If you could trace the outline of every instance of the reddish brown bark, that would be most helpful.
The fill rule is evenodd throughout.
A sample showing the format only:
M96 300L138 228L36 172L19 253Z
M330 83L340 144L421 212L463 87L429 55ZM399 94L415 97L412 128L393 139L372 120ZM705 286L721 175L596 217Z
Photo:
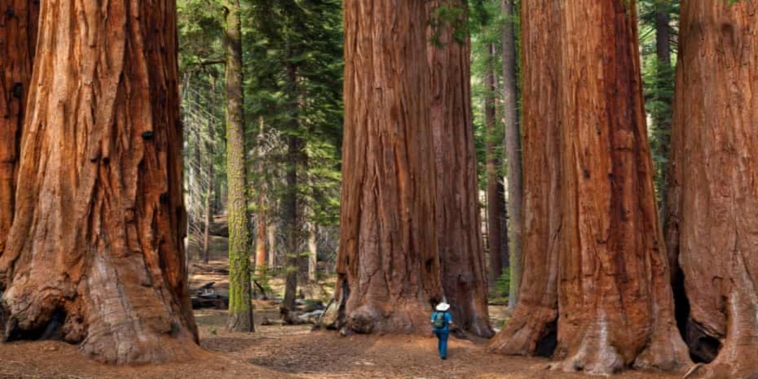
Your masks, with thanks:
M345 25L345 135L343 151L343 178L338 266L339 281L336 297L341 305L341 325L359 333L428 333L432 304L442 300L435 228L435 198L436 194L434 148L429 116L429 73L426 54L427 42L425 1L349 0L344 3Z
M157 362L190 358L196 348L197 334L187 289L183 240L187 221L182 198L182 127L179 115L178 77L175 2L168 0L155 0L138 7L130 1L115 2L106 7L75 6L72 0L47 2L41 12L38 50L29 98L30 110L24 125L17 197L17 212L0 265L0 278L6 288L2 303L6 340L56 338L79 344L83 353L102 362L121 363Z
M437 180L437 231L444 295L451 306L451 312L457 326L478 336L491 337L493 333L489 323L487 296L487 275L478 202L478 185L472 109L471 103L470 66L470 40L458 41L454 39L452 26L440 25L438 30L429 30L440 39L438 44L430 44L428 49L431 79L431 119L436 156ZM465 8L465 2L458 0L435 0L428 3L429 9L433 11L442 6Z
M0 254L2 254L15 212L15 193L22 126L26 110L26 100L29 90L29 83L31 79L36 40L39 11L39 2L28 0L0 0Z
M673 181L670 193L669 246L675 261L677 255L684 275L686 292L691 308L687 326L687 341L695 357L706 362L716 358L711 364L697 371L693 377L726 378L758 378L758 256L754 250L758 240L758 190L756 186L756 167L758 163L758 98L755 94L758 89L758 6L756 2L744 1L731 5L719 0L682 2L679 63L677 74L677 90L672 145L672 171Z
M486 189L487 199L487 214L489 258L490 263L489 270L489 287L494 290L497 281L503 273L504 264L503 249L504 234L502 229L504 210L504 194L503 185L499 174L501 161L497 157L495 148L497 139L496 132L496 111L497 79L494 66L495 54L495 47L493 43L488 48L488 63L485 81L487 92L485 97L486 139L486 149L487 159L486 163L487 185Z
M558 71L560 64L559 47L562 41L553 34L544 32L558 29L558 15L553 10L554 0L533 0L522 3L522 55L524 71L522 75L523 123L523 141L524 177L523 266L523 275L518 306L506 328L491 341L488 350L509 355L551 355L555 346L558 311L558 276L557 267L561 244L562 211L560 205L561 188Z
M680 370L689 364L686 348L675 325L668 264L659 225L652 180L652 167L644 115L638 49L635 3L624 0L573 0L558 7L547 6L557 12L557 33L562 39L558 50L557 85L560 170L560 208L562 212L557 270L558 286L558 313L556 357L562 359L554 368L569 371L581 370L596 374L608 374L632 366L643 369ZM530 322L514 320L526 325Z

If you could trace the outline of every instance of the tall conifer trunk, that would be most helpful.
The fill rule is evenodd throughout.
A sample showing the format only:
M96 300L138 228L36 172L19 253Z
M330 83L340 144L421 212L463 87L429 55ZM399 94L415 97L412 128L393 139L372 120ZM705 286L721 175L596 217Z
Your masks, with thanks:
M296 321L293 317L296 306L296 299L299 279L301 275L301 268L303 260L300 249L302 237L302 225L303 217L299 199L300 169L303 164L304 153L303 143L299 135L300 121L300 94L298 80L298 66L293 62L287 62L286 70L289 116L289 129L287 154L286 183L285 196L283 200L284 214L284 220L287 236L287 245L285 296L280 308L281 314L287 322L292 323ZM287 56L292 59L298 55L288 46Z
M230 295L228 329L239 332L254 332L252 301L250 249L249 219L247 209L247 189L244 110L243 89L241 15L240 0L228 0L225 5L226 9L226 32L225 36L226 58L226 98L227 108L226 112L227 136L227 170L229 190L228 198L229 232L229 266Z
M258 220L256 234L256 241L255 245L256 251L255 268L258 275L264 274L269 264L267 261L267 251L266 246L267 234L268 212L267 189L265 184L267 180L267 172L263 147L265 135L265 124L262 117L259 122L258 149L256 166L257 168L257 191L257 203Z
M723 378L749 378L758 375L758 262L755 246L758 242L758 204L756 178L758 160L758 2L742 1L731 5L719 0L703 0L682 2L680 38L680 53L678 61L672 147L672 175L668 243L673 260L680 263L691 311L687 320L686 338L693 356L699 360L712 363L697 372L693 377Z
M573 0L556 7L554 1L548 0L525 3L525 9L541 5L540 12L552 12L554 35L561 36L557 60L547 59L557 76L557 116L560 188L559 205L561 216L558 238L558 264L535 284L524 282L524 288L548 282L557 277L557 305L557 313L546 307L536 309L550 315L557 314L557 344L554 355L562 361L553 365L555 369L603 374L613 373L631 366L642 369L680 370L690 363L674 320L673 298L669 280L669 269L655 202L652 175L653 171L645 126L634 0ZM529 329L545 317L533 318L518 309L512 323L490 347L511 354L535 354L543 333L530 333ZM518 308L536 306L525 294ZM551 298L554 288L545 288L540 299ZM530 45L532 36L525 36L526 50L543 48ZM551 241L557 236L546 233L536 237ZM525 104L533 101L531 92L525 92ZM546 151L531 151L527 154L542 154ZM538 20L546 15L537 13Z
M436 155L437 181L437 229L444 295L452 306L451 312L457 326L478 336L491 337L493 332L490 326L487 299L487 275L478 200L478 184L471 99L470 70L470 41L468 37L461 41L456 39L452 25L438 25L429 32L438 43L429 43L428 54L431 78L431 120ZM432 15L442 6L467 10L466 3L460 0L435 0L427 3ZM464 12L459 21L467 21Z
M504 264L503 239L502 221L504 200L504 193L500 175L500 161L496 154L496 129L497 117L496 106L497 86L496 82L497 78L494 65L495 57L495 48L494 44L487 47L487 68L485 80L486 93L485 100L486 134L486 150L487 158L486 163L487 185L487 212L489 259L490 263L489 270L489 287L494 290L497 281L503 273Z
M427 31L426 0L349 0L344 2L345 34L345 136L343 148L343 182L341 206L340 239L337 271L339 275L336 298L341 307L340 325L358 333L428 333L431 307L442 299L435 221L436 186L433 136L429 116L429 70L427 60Z
M518 302L522 270L522 224L523 176L521 145L521 133L519 116L517 74L517 65L518 59L516 45L516 17L518 17L515 0L502 0L502 12L507 18L507 22L503 28L503 81L505 132L504 144L508 170L507 175L508 180L507 227L510 264L510 283L509 308L514 309Z
M0 280L5 290L2 301L5 340L58 339L77 344L84 354L107 363L142 363L189 359L195 355L197 334L187 288L184 243L187 222L182 193L182 126L179 114L176 15L175 3L171 0L153 0L141 7L132 1L111 2L107 8L66 0L43 2L36 59L22 141L16 216L0 262Z

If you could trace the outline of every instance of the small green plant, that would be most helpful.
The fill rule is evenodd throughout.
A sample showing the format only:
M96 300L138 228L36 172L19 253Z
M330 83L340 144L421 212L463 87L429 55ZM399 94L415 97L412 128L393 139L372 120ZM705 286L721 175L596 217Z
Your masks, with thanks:
M258 285L265 291L264 295L272 292L272 288L270 282L272 276L272 272L267 265L262 265L262 267L258 268L251 272L251 276L253 281Z
M209 333L213 336L218 336L218 332L217 332L216 328L212 327L210 328L209 329Z
M504 269L501 275L496 282L495 290L498 295L503 295L507 300L507 297L510 292L510 269Z

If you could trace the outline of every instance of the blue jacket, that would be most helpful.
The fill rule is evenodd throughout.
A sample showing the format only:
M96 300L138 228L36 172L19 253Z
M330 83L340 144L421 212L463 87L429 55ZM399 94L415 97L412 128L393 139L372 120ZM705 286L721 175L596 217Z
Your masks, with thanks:
M445 324L444 328L440 329L434 328L434 331L437 332L449 333L450 328L450 324L453 320L451 314L448 312L441 312L435 311L432 316L431 320L433 324L438 313L443 313L445 318Z

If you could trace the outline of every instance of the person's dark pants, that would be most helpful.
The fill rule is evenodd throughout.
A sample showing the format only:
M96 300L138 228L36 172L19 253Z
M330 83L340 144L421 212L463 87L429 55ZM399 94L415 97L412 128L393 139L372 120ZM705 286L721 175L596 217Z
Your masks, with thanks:
M449 335L449 331L436 331L434 332L438 339L438 348L440 356L443 360L447 358L447 344Z

